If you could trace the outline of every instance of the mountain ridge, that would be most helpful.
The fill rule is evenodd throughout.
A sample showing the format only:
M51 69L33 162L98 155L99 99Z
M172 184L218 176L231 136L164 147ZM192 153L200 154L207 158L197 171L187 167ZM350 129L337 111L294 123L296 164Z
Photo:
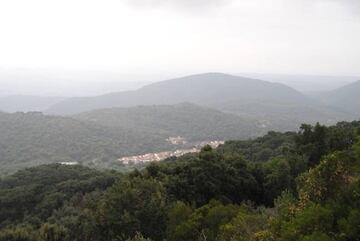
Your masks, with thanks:
M353 119L351 115L328 106L324 105L316 100L310 98L292 88L282 84L255 79L241 77L219 73L205 73L162 81L148 85L134 91L118 92L100 96L81 98L74 98L66 100L53 106L46 113L61 115L69 115L99 109L115 107L131 107L141 105L161 105L168 104L172 105L187 102L235 114L245 118L256 119L263 122L267 122L276 130L287 130L296 129L298 125L305 122L312 123L319 121L325 124L332 124L341 120L348 120Z

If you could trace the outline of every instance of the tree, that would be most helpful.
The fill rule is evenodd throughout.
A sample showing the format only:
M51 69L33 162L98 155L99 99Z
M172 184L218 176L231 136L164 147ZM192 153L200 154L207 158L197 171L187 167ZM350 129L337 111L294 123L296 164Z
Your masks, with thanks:
M9 229L2 229L0 232L0 241L37 241L36 238L34 231L31 227L15 227L17 228Z
M211 201L210 203L199 208L195 210L190 214L191 208L187 206L182 203L177 203L170 211L169 219L169 223L173 225L168 226L168 236L169 240L176 241L203 240L211 241L215 241L219 239L219 237L222 225L224 225L228 223L238 214L240 207L236 205L224 205L217 201ZM178 218L174 215L180 212L180 210L186 211L186 215L180 217L180 220L175 220Z
M104 240L110 240L114 238L121 240L126 240L133 237L139 232L145 236L154 240L161 240L165 237L166 219L165 207L166 205L166 197L162 185L157 181L151 179L134 178L130 179L125 179L118 182L108 190L103 200L100 205L99 220L103 234Z
M280 195L283 191L288 190L293 190L295 187L294 183L294 179L291 175L291 168L289 164L286 160L280 159L274 159L264 164L265 172L264 189L265 203L269 204L269 205L273 204L273 200Z
M322 156L328 152L328 147L326 142L327 134L327 127L321 125L318 123L314 126L305 124L301 125L300 130L296 139L296 143L300 152L306 155L310 166L314 166L320 162Z
M276 202L276 207L280 207L278 214L272 224L272 232L276 239L282 241L291 241L302 240L306 241L315 240L325 241L340 240L359 240L360 229L358 222L360 215L360 201L359 197L360 189L359 173L360 167L360 159L352 150L336 152L324 157L320 164L301 175L298 180L298 201L291 198L282 198Z
M145 238L139 233L137 233L134 238L128 239L126 240L129 241L152 241L149 239Z
M267 228L267 223L268 221L267 216L261 213L257 213L244 207L242 207L239 211L237 215L228 223L221 226L221 230L219 236L221 241L240 241L257 240L261 238L259 237L264 237L264 232Z
M329 207L325 207L317 204L313 204L309 206L296 214L292 219L283 223L280 233L279 241L288 241L307 240L311 240L310 237L314 237L315 235L319 236L323 238L327 236L332 231L334 220L334 215L333 210ZM327 239L318 239L321 240L329 240Z
M341 193L344 188L351 182L352 176L356 170L358 166L359 161L355 157L352 152L339 152L332 154L328 155L319 165L312 169L308 172L301 175L298 180L299 184L299 191L300 202L302 206L306 206L310 202L320 203L332 198Z
M66 240L67 235L67 231L64 227L54 224L53 224L46 223L42 225L39 231L39 241L71 241L67 239Z
M175 162L167 163L161 166L161 171L162 175L157 176L167 176L163 178L168 195L173 200L180 200L189 203L195 203L197 207L207 204L210 200L215 199L230 203L230 202L239 203L246 200L251 200L257 203L261 203L261 190L259 184L249 169L247 163L238 155L223 155L206 146L197 156L186 157Z

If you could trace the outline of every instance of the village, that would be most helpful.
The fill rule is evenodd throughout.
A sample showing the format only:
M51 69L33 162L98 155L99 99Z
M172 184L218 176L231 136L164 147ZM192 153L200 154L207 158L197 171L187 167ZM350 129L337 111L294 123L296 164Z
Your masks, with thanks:
M180 149L173 151L168 151L153 153L149 153L141 155L139 155L124 157L117 159L124 165L133 165L145 163L150 162L156 162L164 160L170 157L178 157L184 155L184 154L195 153L199 152L204 145L209 145L213 148L217 148L219 145L224 144L224 141L211 141L207 142L203 142L199 143L193 147L191 148L184 149ZM173 142L175 140L172 138L168 138ZM181 142L186 142L183 140L181 140Z

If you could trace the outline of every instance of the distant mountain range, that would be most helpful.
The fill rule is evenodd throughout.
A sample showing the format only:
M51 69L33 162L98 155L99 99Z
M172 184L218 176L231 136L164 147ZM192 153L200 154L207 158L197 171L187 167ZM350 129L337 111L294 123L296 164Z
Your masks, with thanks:
M70 115L97 109L117 107L131 107L141 105L152 105L175 104L186 102L190 102L195 104L212 108L225 112L229 112L247 118L256 119L270 129L281 130L288 130L296 128L300 124L304 122L314 123L318 121L327 124L331 124L341 120L349 120L354 118L354 115L338 108L329 106L307 96L285 85L259 80L217 73L209 73L205 74L195 75L154 83L134 91L119 92L100 96L79 98L70 98L54 105L45 112L49 114L64 115Z
M296 102L307 100L302 94L284 85L253 79L245 78L222 74L214 73L208 73L164 81L148 85L135 91L119 92L100 96L80 98L72 98L56 104L49 109L47 113L60 114L72 114L97 109L113 107L127 107L141 105L150 105L175 104L183 102L187 102L214 107L226 108L240 101L250 102L263 100L280 101L287 100L285 101Z
M0 112L0 174L10 173L24 167L47 163L74 161L90 166L103 167L119 167L116 159L125 156L142 154L150 152L167 151L188 147L198 142L217 140L244 139L260 136L271 130L287 131L294 130L302 123L315 123L332 124L338 121L359 119L360 115L360 81L314 97L309 97L285 85L271 82L216 73L208 73L164 81L148 85L137 90L113 93L100 96L64 99L55 97L14 96L0 98L0 110L8 112L25 111L43 111L45 112L13 113ZM184 137L187 142L174 145L168 138L179 136Z
M115 160L124 156L169 150L173 150L185 147L191 146L197 142L203 141L237 139L246 139L264 134L267 129L260 128L255 121L241 118L231 114L227 114L214 110L185 103L173 106L148 106L129 108L119 108L98 110L69 117L53 116L48 116L37 112L8 114L0 112L0 174L6 174L25 167L56 162L79 162L88 166L103 167L119 167L120 163ZM177 145L172 144L167 138L182 136L188 142Z

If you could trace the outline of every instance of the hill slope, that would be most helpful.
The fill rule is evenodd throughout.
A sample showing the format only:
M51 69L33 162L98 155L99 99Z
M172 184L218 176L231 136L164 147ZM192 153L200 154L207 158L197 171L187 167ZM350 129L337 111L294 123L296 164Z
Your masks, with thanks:
M122 107L128 107L140 105L149 105L176 104L184 102L191 102L200 105L218 109L218 110L230 112L246 117L257 119L264 122L270 128L283 130L296 128L301 122L313 122L320 121L326 123L332 123L338 120L351 119L349 115L320 104L314 100L310 99L293 89L284 85L253 79L215 73L208 73L164 81L152 84L135 91L123 92L94 97L68 99L51 107L48 112L54 114L72 114L101 108Z
M1 111L10 112L16 112L21 111L25 112L34 111L43 111L49 108L53 105L62 101L66 99L65 98L59 97L52 97L32 96L9 96L5 97L0 97L0 109Z
M326 103L343 109L352 113L356 114L357 117L360 117L360 80L358 81L353 83L342 87L332 91L328 92L325 93L320 96L320 99Z
M95 109L113 107L125 107L150 104L175 104L183 102L191 102L204 105L221 107L228 106L229 102L244 100L248 101L265 100L271 100L276 101L285 100L295 102L304 101L306 98L296 91L290 88L280 84L275 84L264 81L215 73L201 74L159 82L148 85L135 91L131 91L107 94L102 96L79 98L72 98L55 105L49 109L48 113L65 114L77 113Z
M104 166L110 161L124 155L129 155L143 151L158 150L169 147L163 137L154 133L148 135L135 130L118 128L114 129L104 127L70 118L47 116L37 113L22 113L10 114L0 113L0 157L1 173L10 173L20 168L42 164L70 161L75 161L92 166Z
M198 106L188 103L184 103L176 105L141 106L128 108L116 108L102 109L78 114L71 117L84 121L86 121L113 128L124 128L137 130L147 133L156 132L168 137L173 136L181 136L190 141L219 140L229 139L246 138L257 136L265 132L267 129L260 128L254 120L241 118L235 115L225 113L215 110Z
M29 113L18 113L12 114L0 113L0 157L1 173L10 173L20 168L36 165L68 161L76 161L86 165L105 167L113 164L116 159L125 156L183 148L197 141L236 139L246 139L260 134L264 131L251 121L242 119L236 116L188 104L183 104L176 106L162 106L140 107L125 109L118 109L100 110L71 117L47 116L37 112ZM179 135L184 137L189 141L187 144L173 145L166 139Z

